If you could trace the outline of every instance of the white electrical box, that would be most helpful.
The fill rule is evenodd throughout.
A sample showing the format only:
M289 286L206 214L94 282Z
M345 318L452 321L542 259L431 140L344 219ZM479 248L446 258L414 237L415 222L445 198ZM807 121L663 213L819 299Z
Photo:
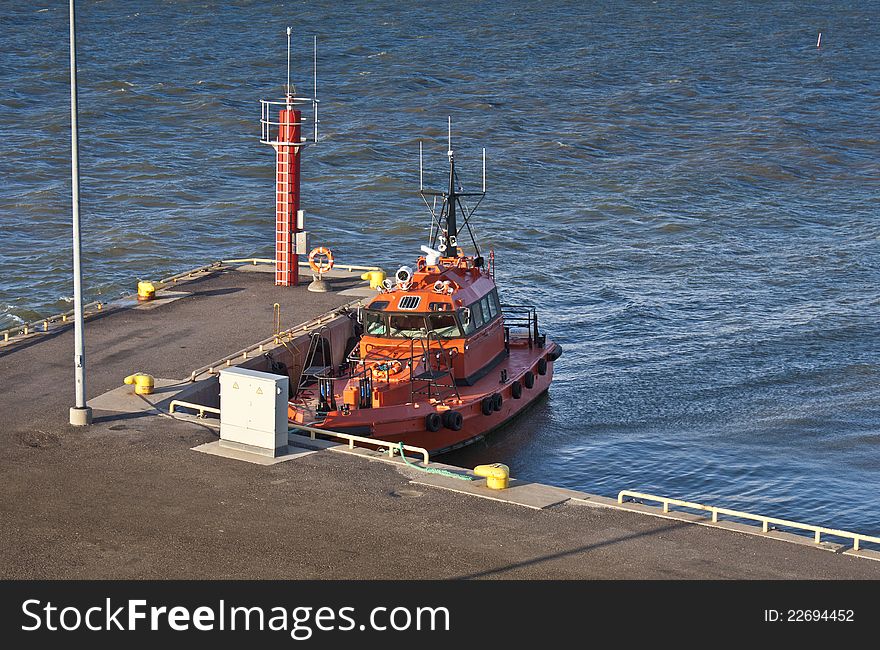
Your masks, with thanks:
M298 255L306 255L309 253L308 244L308 235L307 231L299 231L295 233L295 253Z
M288 399L289 377L241 368L220 369L220 433L221 443L227 442L245 446L248 450L267 455L277 456L285 451L288 444Z

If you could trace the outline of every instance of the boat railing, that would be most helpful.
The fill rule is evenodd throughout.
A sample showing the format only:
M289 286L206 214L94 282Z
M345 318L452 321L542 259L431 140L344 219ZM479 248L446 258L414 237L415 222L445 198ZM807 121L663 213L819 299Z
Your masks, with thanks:
M421 346L421 353L419 357L425 369L425 377L417 377L412 371L410 380L411 392L411 401L415 402L416 395L426 391L428 400L435 398L444 401L443 388L450 389L456 399L460 398L452 371L452 353L444 347L440 336L434 330L427 330L425 336L411 340L411 358L415 359L415 345L418 341ZM438 363L436 371L431 360L433 350L437 350L436 357ZM449 384L441 384L438 380L445 376L449 377ZM432 349L432 341L436 341L437 347ZM423 386L416 387L416 382L422 382ZM414 371L415 366L414 361L411 367ZM435 394L432 396L432 388ZM443 364L439 363L442 358Z
M537 310L533 305L509 305L501 304L503 318L505 326L505 344L508 348L511 334L521 333L524 329L528 338L529 349L536 345L543 347L543 338L539 333Z
M344 364L347 369L342 378L349 380L356 379L359 385L358 408L370 408L372 399L372 391L376 376L372 365L362 364L357 354L358 350L357 345L347 356Z
M402 346L368 346L363 357L356 346L346 358L347 371L344 376L347 380L358 379L362 384L366 381L370 389L376 382L382 382L386 387L391 384L390 364L399 363L410 369L409 375L411 400L415 401L416 395L426 391L428 398L443 399L443 388L451 389L457 400L459 396L452 372L452 361L455 350L451 351L445 347L438 333L428 330L422 336L409 339L409 350ZM425 376L421 377L416 374L416 369L421 364L425 369ZM445 375L450 376L448 385L437 382ZM442 364L433 364L431 358L435 353Z
M390 374L377 369L377 366L398 362L404 365L412 363L412 358L400 354L402 348L396 347L392 348L376 347L370 348L362 359L359 355L359 350L357 345L349 354L346 360L348 371L346 375L346 379L354 379L364 377L368 373L373 380L385 375L386 383L390 383Z

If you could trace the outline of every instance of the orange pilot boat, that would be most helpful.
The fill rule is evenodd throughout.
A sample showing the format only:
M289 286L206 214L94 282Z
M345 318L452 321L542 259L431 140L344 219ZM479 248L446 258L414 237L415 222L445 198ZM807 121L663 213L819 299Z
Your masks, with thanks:
M289 404L289 418L293 423L422 447L435 454L450 451L473 442L505 424L535 401L551 384L554 362L563 350L540 331L535 307L501 304L494 274L494 254L486 264L469 221L485 194L485 149L483 153L483 186L481 192L463 192L456 171L450 137L448 187L443 191L419 190L432 216L430 246L424 246L414 268L404 266L378 287L378 293L358 313L356 335L343 366L327 370L298 386ZM459 245L459 236L465 228L470 235L475 254L467 256ZM466 203L468 196L477 200L472 210Z

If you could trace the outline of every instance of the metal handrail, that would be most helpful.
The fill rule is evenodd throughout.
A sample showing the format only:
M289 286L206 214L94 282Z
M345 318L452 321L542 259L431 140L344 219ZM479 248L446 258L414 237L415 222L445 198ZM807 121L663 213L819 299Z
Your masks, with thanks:
M276 260L267 258L244 258L238 259L221 260L221 264L252 263L253 265L262 264L275 264ZM334 263L334 269L344 269L350 272L357 270L368 271L374 271L381 270L381 267L346 264L339 263L338 261ZM299 266L304 268L309 267L308 262L299 262Z
M381 267L371 266L366 266L346 264L341 264L335 261L334 265L334 269L346 269L350 272L358 270L363 271L377 271L382 270ZM309 266L307 262L303 262L299 264L302 266Z
M161 285L157 288L161 288L170 283L176 283L178 279L188 278L196 274L220 269L225 262L219 261L214 261L210 263L190 270L180 272L162 279L154 284Z
M289 424L289 432L294 429L306 431L310 433L310 439L315 440L317 435L324 435L347 440L350 449L354 449L354 442L359 442L376 446L388 447L388 457L393 459L395 452L399 452L400 443L370 438L303 425L293 424ZM429 452L424 448L407 445L402 445L404 450L422 455L424 465L427 466L430 462Z
M513 328L519 328L528 330L528 339L530 348L535 344L540 344L540 335L538 325L537 309L531 305L517 305L501 304L501 311L503 318L504 324L508 332Z
M315 97L308 98L291 96L290 95L282 99L272 100L260 100L261 106L261 116L260 121L261 127L260 142L266 144L298 147L318 142L318 125L320 121L318 117L318 109L320 101ZM295 107L303 107L311 105L313 115L309 117L301 112L297 122L283 123L279 120L273 120L272 113L274 109L283 107L289 110ZM280 126L300 126L300 141L281 140ZM305 128L309 124L312 131L310 136L306 138Z
M768 533L770 524L814 532L814 543L821 543L821 534L845 538L853 540L853 551L859 551L861 541L880 544L880 538L852 532L807 524L720 507L707 505L666 497L626 490L622 490L618 495L618 503L623 504L626 497L663 503L663 512L668 514L670 505L675 505L686 508L710 512L712 522L717 524L719 515L725 515L738 518L762 522L762 533Z
M353 450L355 441L376 446L388 447L388 456L393 459L395 452L399 453L400 443L381 440L307 426L288 423L288 432L295 430L301 430L309 433L311 439L315 440L317 435L323 435L347 440L349 448ZM174 413L176 407L183 407L198 410L200 417L204 417L205 412L220 414L221 409L179 400L172 400L169 405L169 413ZM425 448L408 445L403 445L403 449L421 455L425 466L430 464L430 454Z
M4 343L19 335L27 335L41 331L45 332L49 330L49 325L59 321L66 324L73 313L73 309L63 313L55 314L28 322L19 324L0 330L0 336ZM239 259L218 260L205 265L169 276L154 283L159 290L170 284L175 284L179 280L188 278L196 274L219 270L225 265L240 263L251 263L255 265L259 263L275 264L275 260L266 258L245 258ZM350 271L372 271L381 270L380 267L344 264L335 263L335 268ZM93 301L83 306L84 312L93 308L101 312L107 304L101 301ZM300 267L308 267L308 262L300 262Z
M357 378L365 373L369 362L371 368L386 362L393 362L397 361L409 367L413 364L414 360L412 350L408 358L405 354L405 350L402 346L388 347L379 346L370 348L362 359L359 355L359 349L356 345L348 355L345 360L348 365L347 379L352 379ZM385 384L390 384L390 380L387 374ZM404 354L394 354L402 349ZM356 370L357 366L362 366L362 370Z
M220 415L220 409L179 400L172 400L169 405L169 413L174 413L176 407L182 407L194 409L199 411L199 417L204 417L205 412L208 412Z
M12 337L18 336L20 334L25 336L40 331L45 332L49 330L49 324L59 320L63 323L67 323L69 318L74 315L74 309L69 311L53 315L13 326L0 331L4 344ZM89 316L96 312L89 313L88 310L94 307L97 311L102 311L105 305L102 301L93 301L83 306L84 316Z
M424 336L409 339L409 356L406 356L405 346L380 346L371 348L362 359L359 355L359 351L356 346L344 360L348 365L347 379L353 379L365 374L367 367L372 368L387 362L399 362L410 369L410 386L411 402L415 402L415 395L417 391L415 381L434 381L417 379L414 374L417 363L417 359L424 362L426 370L430 370L430 364L428 356L432 350L438 350L445 356L447 368L452 383L450 387L454 393L456 401L461 399L452 374L452 355L443 345L441 337L435 331L427 331ZM414 346L418 342L421 346L421 352L417 358ZM386 374L385 379L385 386L390 385L390 375ZM429 385L428 400L432 399ZM435 339L438 347L431 346ZM361 365L361 370L354 369ZM378 371L381 379L382 371Z
M434 330L428 330L424 337L411 340L411 384L411 401L415 403L415 396L416 392L415 383L417 380L413 373L415 372L414 359L414 346L417 339L422 347L422 356L426 372L433 373L433 368L429 359L432 348L431 346L432 340L436 340L441 354L444 354L446 365L446 373L450 376L451 387L455 395L456 400L461 400L460 395L457 388L453 374L452 359L453 356L443 345L441 337ZM428 389L428 399L431 400L431 387L436 385L433 377L429 380ZM439 389L443 386L436 384L438 391L438 399L444 404L444 399L440 395ZM438 372L442 371L441 370L438 363ZM454 348L452 352L458 352ZM438 354L438 362L440 358Z
M27 335L41 330L45 332L49 330L49 324L59 321L66 324L70 317L74 315L74 309L69 311L53 315L0 330L0 334L3 338L3 342L7 342L11 338L20 334ZM177 280L200 273L218 269L228 261L217 261L164 278L155 283L161 290L165 285L176 283ZM94 307L97 311L103 311L106 303L99 301L92 301L83 306L84 312ZM91 315L86 312L85 316Z
M293 394L295 400L305 390L303 383L304 379L312 378L320 384L320 380L334 377L335 369L333 365L332 344L330 336L325 337L324 333L328 331L328 325L320 324L317 328L309 331L309 346L302 360L302 365ZM322 351L323 370L313 373L307 373L308 370L314 367L314 360L320 347ZM326 341L330 358L329 365L324 357L322 341Z
M270 264L275 264L276 260L267 258L242 258L240 259L229 259L220 261L224 264L249 263L255 265L259 263Z
M246 361L253 352L262 353L267 350L270 345L282 343L284 338L290 339L296 334L300 334L308 332L315 328L329 323L345 314L347 308L356 304L360 300L355 300L334 311L302 324L293 327L280 333L262 340L234 353L193 371L190 376L190 381L195 381L198 376L208 373L214 375L219 367L230 367L235 360Z

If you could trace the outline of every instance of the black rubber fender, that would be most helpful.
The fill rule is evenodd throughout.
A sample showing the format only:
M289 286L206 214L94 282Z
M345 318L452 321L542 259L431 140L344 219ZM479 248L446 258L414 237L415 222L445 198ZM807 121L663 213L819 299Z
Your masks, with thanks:
M530 389L534 387L535 379L535 374L531 371L527 371L523 378L523 382L526 388Z
M439 430L443 424L443 420L440 415L440 414L435 411L427 414L425 418L425 427L427 431L431 432L435 432Z
M496 411L500 411L503 403L503 398L500 393L496 393L492 395L493 403L493 409Z
M551 362L557 360L562 354L563 350L562 346L556 343L554 349L548 356Z
M461 413L453 410L449 410L444 413L443 418L443 424L451 430L458 431L463 427L463 417Z
M522 385L519 381L515 381L511 386L511 394L512 398L516 399L520 399L522 395Z
M494 401L491 396L487 396L482 399L481 404L481 411L484 416L489 416L494 410Z
M548 363L546 358L542 358L538 360L536 368L538 374L542 376L546 375L548 367Z

